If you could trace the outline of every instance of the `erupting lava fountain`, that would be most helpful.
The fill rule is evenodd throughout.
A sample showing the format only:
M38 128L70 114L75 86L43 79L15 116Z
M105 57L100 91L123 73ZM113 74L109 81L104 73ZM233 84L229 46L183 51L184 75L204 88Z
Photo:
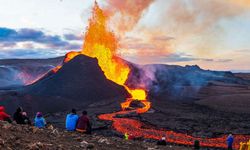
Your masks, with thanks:
M83 46L82 51L78 52L73 51L66 54L64 61L64 64L68 62L76 56L81 54L98 59L98 63L101 68L104 72L106 78L120 85L124 86L126 90L130 93L131 97L127 98L126 102L122 103L121 106L123 110L129 107L132 101L137 100L144 104L144 107L137 109L137 113L143 113L148 111L151 107L151 103L146 100L147 96L145 89L132 89L128 87L125 83L128 78L129 72L130 74L130 69L128 65L122 60L116 56L116 54L118 47L118 42L115 36L112 32L108 30L107 23L107 17L102 10L101 10L98 5L96 1L93 10L93 14L89 21L89 25L86 33L84 38L84 42ZM62 67L58 65L54 70L55 73Z

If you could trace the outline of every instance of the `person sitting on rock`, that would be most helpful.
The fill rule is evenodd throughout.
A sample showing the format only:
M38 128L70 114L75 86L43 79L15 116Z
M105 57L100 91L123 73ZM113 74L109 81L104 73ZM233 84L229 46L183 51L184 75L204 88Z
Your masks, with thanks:
M6 121L11 122L10 115L9 116L6 112L5 114L5 108L2 106L0 106L0 121Z
M75 131L76 130L76 126L79 118L77 114L76 115L76 110L74 109L73 108L70 114L67 114L66 119L66 129L69 131Z
M91 134L91 126L90 121L87 115L87 111L83 111L82 114L82 115L78 120L77 124L76 131L84 133Z
M13 116L14 121L18 124L25 124L24 119L22 114L23 110L22 107L18 107L16 111Z
M22 112L22 116L24 120L24 123L30 125L31 125L31 121L30 121L29 117L28 117L26 112Z
M43 116L41 112L37 112L34 122L35 127L42 128L44 128L46 126L46 122L44 117Z

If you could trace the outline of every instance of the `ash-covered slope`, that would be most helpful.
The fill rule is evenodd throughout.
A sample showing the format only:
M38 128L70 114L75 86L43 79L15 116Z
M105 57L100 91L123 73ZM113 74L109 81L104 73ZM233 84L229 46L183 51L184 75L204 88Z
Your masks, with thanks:
M62 97L75 99L76 101L83 102L94 102L100 99L105 99L119 96L128 94L124 88L109 80L107 80L103 72L99 66L97 59L91 58L84 55L79 55L69 62L63 65L63 66L58 72L47 77L27 87L24 91L33 95L42 96L58 96Z

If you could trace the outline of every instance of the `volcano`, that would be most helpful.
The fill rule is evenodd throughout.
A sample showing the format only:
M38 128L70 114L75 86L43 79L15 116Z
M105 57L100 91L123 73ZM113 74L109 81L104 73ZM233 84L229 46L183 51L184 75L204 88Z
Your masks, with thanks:
M105 99L114 97L118 97L122 95L127 95L126 91L123 87L118 85L111 81L106 79L103 72L99 66L97 60L84 55L79 55L71 61L63 66L58 72L40 80L41 81L29 86L24 90L28 93L33 93L33 95L52 96L57 96L75 99L79 102L87 103L92 102L99 99Z

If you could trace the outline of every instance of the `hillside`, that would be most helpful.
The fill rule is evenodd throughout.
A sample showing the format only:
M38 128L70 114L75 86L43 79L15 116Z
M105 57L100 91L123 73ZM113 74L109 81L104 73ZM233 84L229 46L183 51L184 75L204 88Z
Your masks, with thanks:
M151 142L131 141L132 140L127 141L121 138L117 137L105 137L97 134L89 135L80 134L76 132L69 132L57 129L50 126L49 128L45 129L38 129L34 127L29 126L21 125L10 124L5 122L0 122L0 149L19 150L36 150L38 149L55 150L55 149L62 150L90 149L97 150L101 149L104 150L118 150L116 149L125 150L131 149L136 150L146 149L151 150L155 149L172 150L187 150L192 148L178 146L174 146L170 145L166 146L156 146L155 142Z

